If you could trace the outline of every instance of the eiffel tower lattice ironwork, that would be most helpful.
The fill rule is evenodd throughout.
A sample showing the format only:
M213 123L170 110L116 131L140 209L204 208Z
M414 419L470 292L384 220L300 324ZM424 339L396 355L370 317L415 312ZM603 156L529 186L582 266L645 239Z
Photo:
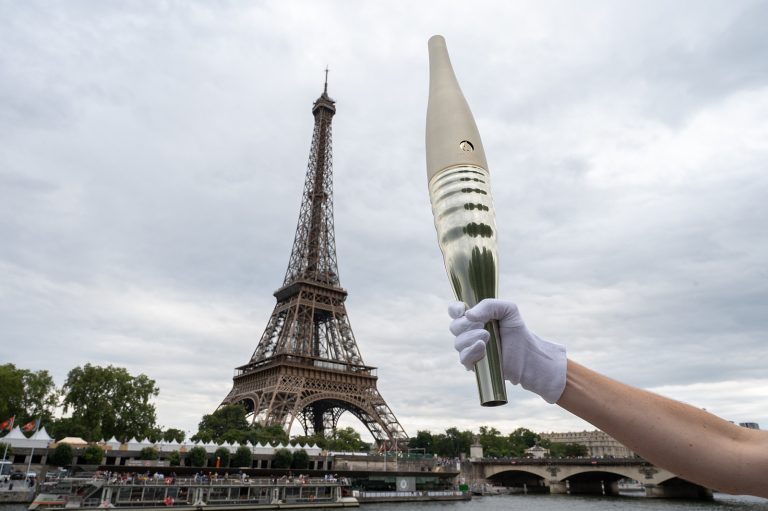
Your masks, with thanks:
M289 263L282 287L274 293L277 303L257 347L248 363L236 368L232 389L221 405L242 403L254 421L266 425L280 425L289 433L295 420L299 421L305 434L324 433L336 427L340 416L349 411L364 424L379 445L400 446L409 438L377 389L376 368L364 364L351 328L344 303L348 294L340 285L337 266L333 215L332 180L331 122L335 112L335 103L327 94L327 71L324 92L313 104L314 129L299 218Z

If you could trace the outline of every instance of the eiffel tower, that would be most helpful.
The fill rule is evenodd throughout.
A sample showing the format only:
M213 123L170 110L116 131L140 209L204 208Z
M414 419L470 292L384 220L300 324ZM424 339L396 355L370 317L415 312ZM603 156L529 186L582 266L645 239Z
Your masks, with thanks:
M401 447L408 437L376 387L376 368L364 364L349 322L344 303L348 293L340 285L336 256L332 194L332 137L331 122L335 112L335 102L327 95L327 70L323 94L313 103L314 129L299 218L289 263L282 286L274 293L277 303L257 347L248 363L236 368L232 389L221 405L241 403L254 421L266 425L279 425L289 433L295 420L299 421L306 435L326 433L336 427L340 416L349 411L364 424L380 447L392 448Z

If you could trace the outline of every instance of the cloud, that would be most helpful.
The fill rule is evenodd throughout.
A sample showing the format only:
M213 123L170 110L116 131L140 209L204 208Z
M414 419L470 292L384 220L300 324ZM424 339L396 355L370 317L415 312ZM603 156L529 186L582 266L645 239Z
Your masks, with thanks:
M37 4L0 7L0 239L0 341L7 360L25 368L50 370L60 385L70 369L86 362L120 364L159 381L158 413L162 425L190 430L229 392L233 368L250 359L274 305L273 291L281 285L293 241L312 132L311 102L322 92L325 65L330 66L329 92L337 101L333 140L336 241L342 285L348 290L347 311L365 362L378 367L378 388L408 432L490 424L505 432L521 426L545 432L589 428L587 424L523 391L510 389L510 405L496 409L479 408L472 375L457 364L445 310L451 295L436 242L426 188L423 148L427 85L426 41L433 33L444 33L462 87L476 117L490 163L500 245L500 294L518 301L532 330L566 344L573 358L617 378L691 402L733 420L768 423L761 360L765 358L768 246L765 241L768 96L763 28L768 14L763 3L706 2L696 9L670 4L555 3L538 6L481 1L469 14L461 2L410 4L396 0L385 5L311 2L236 4Z

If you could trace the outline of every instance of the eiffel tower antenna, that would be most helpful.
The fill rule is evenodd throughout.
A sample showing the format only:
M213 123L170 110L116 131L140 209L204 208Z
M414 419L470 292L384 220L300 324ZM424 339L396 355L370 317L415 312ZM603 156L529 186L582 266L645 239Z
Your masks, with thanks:
M364 424L379 446L403 446L408 437L376 387L376 368L364 365L344 305L348 293L340 285L336 255L332 192L332 138L331 121L336 112L335 101L327 95L327 67L323 94L313 103L314 128L299 217L289 262L282 286L274 293L277 303L250 361L236 369L232 389L221 405L241 403L254 421L266 426L279 424L288 434L297 419L307 435L322 434L336 427L340 416L348 411Z

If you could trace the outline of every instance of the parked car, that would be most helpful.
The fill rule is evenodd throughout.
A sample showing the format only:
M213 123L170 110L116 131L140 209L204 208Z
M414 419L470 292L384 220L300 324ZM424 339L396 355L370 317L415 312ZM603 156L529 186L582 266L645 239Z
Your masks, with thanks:
M19 471L15 471L11 473L10 478L12 480L24 480L26 476L24 472Z

